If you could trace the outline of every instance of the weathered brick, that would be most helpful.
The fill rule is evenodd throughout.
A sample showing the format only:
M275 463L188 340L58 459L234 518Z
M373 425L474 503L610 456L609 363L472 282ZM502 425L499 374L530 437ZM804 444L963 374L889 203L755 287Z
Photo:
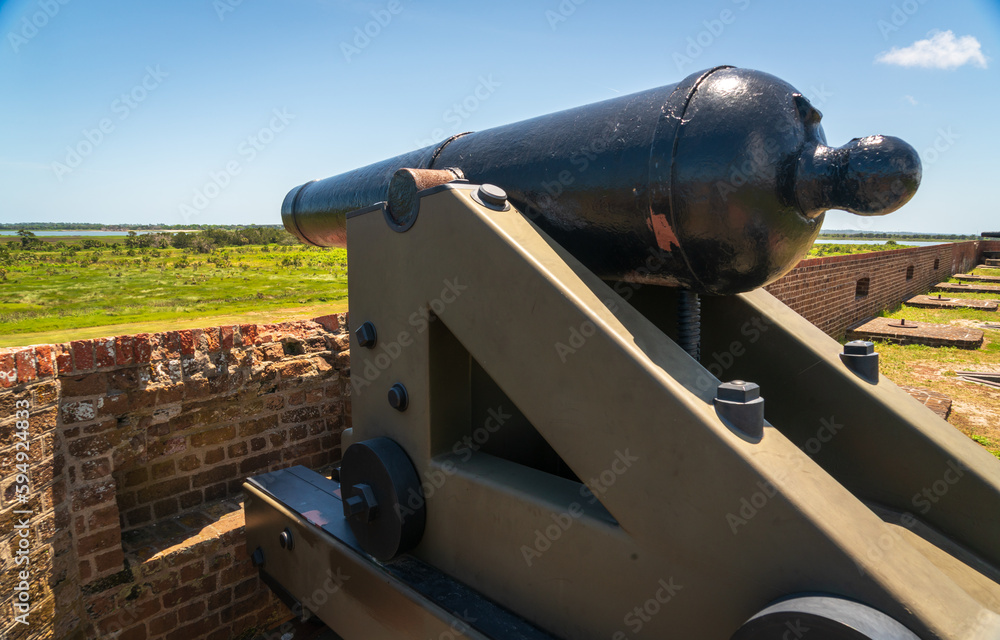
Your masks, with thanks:
M321 325L329 332L335 333L340 330L340 321L338 316L334 314L326 315L312 319L313 321Z
M156 636L164 634L176 628L178 623L176 611L170 611L148 621L148 625L149 631L151 635ZM197 636L188 636L188 640Z
M85 480L93 480L109 476L111 475L111 464L109 458L99 458L99 459L87 461L81 464L81 471L82 475Z
M181 495L179 498L180 509L189 509L203 503L203 496L202 491L196 490Z
M102 554L96 555L94 559L96 567L98 573L101 573L112 570L122 570L124 563L124 555L121 546L117 546Z
M148 453L150 457L162 457L169 456L183 452L187 449L186 437L176 437L167 439L160 441L154 441L149 444Z
M189 601L195 598L212 593L215 589L217 584L217 576L214 574L210 574L197 581L172 590L170 593L164 593L161 600L165 608L169 608L173 607L179 603Z
M131 365L134 361L134 357L133 344L134 340L132 336L123 335L114 338L114 342L115 364L122 366Z
M237 600L241 599L252 594L259 586L258 578L255 576L237 584L234 588L234 598Z
M71 344L66 343L54 345L54 352L56 371L57 375L65 375L71 373L73 369L72 354Z
M74 490L72 494L72 511L76 512L114 500L115 496L115 490L113 481L107 482Z
M92 341L88 340L83 340L79 341L73 341L70 343L73 355L74 366L74 370L80 372L84 372L94 368L94 351Z
M232 588L230 587L215 592L209 596L207 603L207 607L209 611L213 611L229 604L232 602Z
M228 495L228 489L226 481L204 488L204 498L206 502L217 500L224 498Z
M154 514L157 520L163 520L175 514L179 511L178 504L178 500L172 497L154 503L153 508Z
M88 458L106 454L115 446L121 442L122 433L118 431L110 431L90 436L85 436L71 440L68 446L69 452L74 456L80 458Z
M88 518L88 527L90 531L94 531L108 527L118 526L119 522L119 514L117 505L105 507L97 509L90 514Z
M271 465L281 461L281 451L271 451L246 458L240 462L240 474L245 475L250 475L267 468Z
M40 428L47 429L55 426L55 413L46 413L52 418L52 422L43 422L38 407L54 403L59 399L60 393L60 386L54 382L47 382L36 386L33 390L35 397L35 415L33 419L34 423Z
M275 429L278 425L278 418L275 414L251 420L248 420L240 423L239 430L239 434L240 438L256 435L268 430Z
M96 368L106 368L115 366L116 362L115 351L115 338L102 338L93 340L94 352L94 360Z
M159 345L164 352L164 355L169 358L178 358L181 354L181 337L178 331L170 331L159 335L160 340Z
M133 336L133 354L135 363L147 363L151 361L152 357L152 346L149 333L141 333Z
M237 476L237 465L233 463L219 466L209 470L194 475L192 478L193 488L203 487L207 485L234 478Z
M171 477L175 474L175 460L167 460L165 461L152 464L150 468L151 472L151 476L153 480L158 480Z
M216 630L220 624L219 613L211 613L197 620L176 629L165 636L165 640L189 640L206 636L211 632Z
M236 426L226 426L195 434L190 437L191 445L197 447L201 447L214 444L219 444L235 438L236 434Z
M143 505L131 510L125 514L125 519L129 527L135 527L146 523L152 521L151 509L149 505Z
M196 454L190 454L180 459L177 464L178 469L182 471L190 471L195 470L201 466L201 463Z
M211 354L219 351L221 347L221 333L219 327L211 327L203 330L203 334L204 350Z
M0 388L9 388L15 386L17 382L17 367L14 352L7 350L0 350Z
M107 392L107 377L105 373L90 373L76 376L65 376L61 378L62 386L62 397L67 398L83 396L102 395Z
M148 503L164 499L190 490L190 479L185 477L168 480L150 485L139 490L137 493L139 501L143 503Z
M78 541L76 546L77 552L81 557L90 555L98 551L120 547L121 543L119 530L115 528L104 530L94 534L81 537Z
M65 403L62 405L63 423L70 424L92 420L97 416L97 410L93 401L82 401L78 402Z
M288 435L287 431L280 431L269 434L269 438L272 448L279 448L283 446L288 439Z
M198 618L206 611L206 601L198 601L187 605L181 606L178 610L178 620L182 624Z
M227 450L228 456L231 459L245 456L248 452L248 444L245 442L239 442L229 446Z
M31 347L17 350L14 355L18 384L24 384L34 381L37 377L36 373L34 349Z
M189 330L178 331L180 342L180 346L181 354L187 356L194 355L196 346L193 332Z
M220 345L223 350L232 350L234 346L234 327L230 325L231 326L226 326L220 327Z
M257 344L258 338L258 330L257 325L251 324L239 325L239 330L243 346L251 346Z
M199 559L184 566L180 569L180 582L183 584L193 581L203 576L205 567L203 560Z
M305 406L300 408L287 410L281 414L281 423L299 423L317 419L321 416L320 408L316 406Z
M225 450L221 447L209 450L205 452L204 459L204 463L207 465L211 465L221 461L225 458Z
M147 482L149 478L148 470L143 467L125 472L122 477L122 487L133 487Z
M57 372L57 368L55 355L56 351L56 347L51 345L40 345L35 347L36 353L36 361L38 369L38 374L39 378L47 378L55 376Z

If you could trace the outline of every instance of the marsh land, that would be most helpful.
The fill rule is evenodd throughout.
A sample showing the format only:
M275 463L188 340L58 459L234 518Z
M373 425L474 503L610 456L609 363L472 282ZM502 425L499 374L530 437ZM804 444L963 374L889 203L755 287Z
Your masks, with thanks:
M70 339L241 322L259 322L344 311L347 307L347 256L344 248L322 249L304 246L284 231L271 228L251 228L247 230L211 230L196 234L163 233L98 237L21 235L0 237L0 347L65 341Z

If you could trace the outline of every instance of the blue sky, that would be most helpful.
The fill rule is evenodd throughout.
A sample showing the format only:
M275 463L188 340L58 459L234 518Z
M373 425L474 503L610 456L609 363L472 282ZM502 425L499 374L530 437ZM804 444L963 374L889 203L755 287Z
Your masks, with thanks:
M55 221L186 224L278 223L281 200L290 188L314 177L326 177L430 143L457 132L480 129L678 81L694 71L723 63L764 70L792 83L817 103L830 144L876 133L900 136L920 151L925 166L922 188L908 206L886 217L865 219L839 212L829 213L825 227L970 233L1000 228L996 173L1000 92L1000 4L995 0L841 0L834 2L739 0L649 3L596 0L485 3L309 0L173 0L169 2L98 0L0 0L0 222Z

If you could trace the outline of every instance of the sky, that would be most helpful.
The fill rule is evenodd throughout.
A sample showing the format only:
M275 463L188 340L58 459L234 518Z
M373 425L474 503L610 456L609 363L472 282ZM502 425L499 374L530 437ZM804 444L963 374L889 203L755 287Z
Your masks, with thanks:
M822 111L827 140L836 147L853 138L877 133L901 137L920 151L924 180L913 201L889 216L866 218L830 211L824 229L894 230L967 234L1000 229L996 149L1000 138L1000 0L905 0L637 2L602 0L553 0L474 3L412 1L266 0L0 0L0 222L53 221L150 224L278 224L282 199L291 187L428 145L461 131L478 130L679 81L694 71L726 64L766 71L798 87Z

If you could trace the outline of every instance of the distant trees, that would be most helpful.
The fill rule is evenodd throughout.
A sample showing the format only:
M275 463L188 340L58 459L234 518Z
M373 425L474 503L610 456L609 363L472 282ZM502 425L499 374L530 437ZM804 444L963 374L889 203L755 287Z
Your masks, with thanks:
M21 248L24 250L34 250L42 247L46 244L42 240L38 239L34 233L25 229L21 229L17 233L20 238Z
M213 249L223 247L238 247L252 245L266 245L270 244L289 245L297 244L297 240L282 228L252 226L237 228L210 228L199 232L183 233L176 233L171 236L170 243L174 248L183 249L188 249L201 253L210 253Z

